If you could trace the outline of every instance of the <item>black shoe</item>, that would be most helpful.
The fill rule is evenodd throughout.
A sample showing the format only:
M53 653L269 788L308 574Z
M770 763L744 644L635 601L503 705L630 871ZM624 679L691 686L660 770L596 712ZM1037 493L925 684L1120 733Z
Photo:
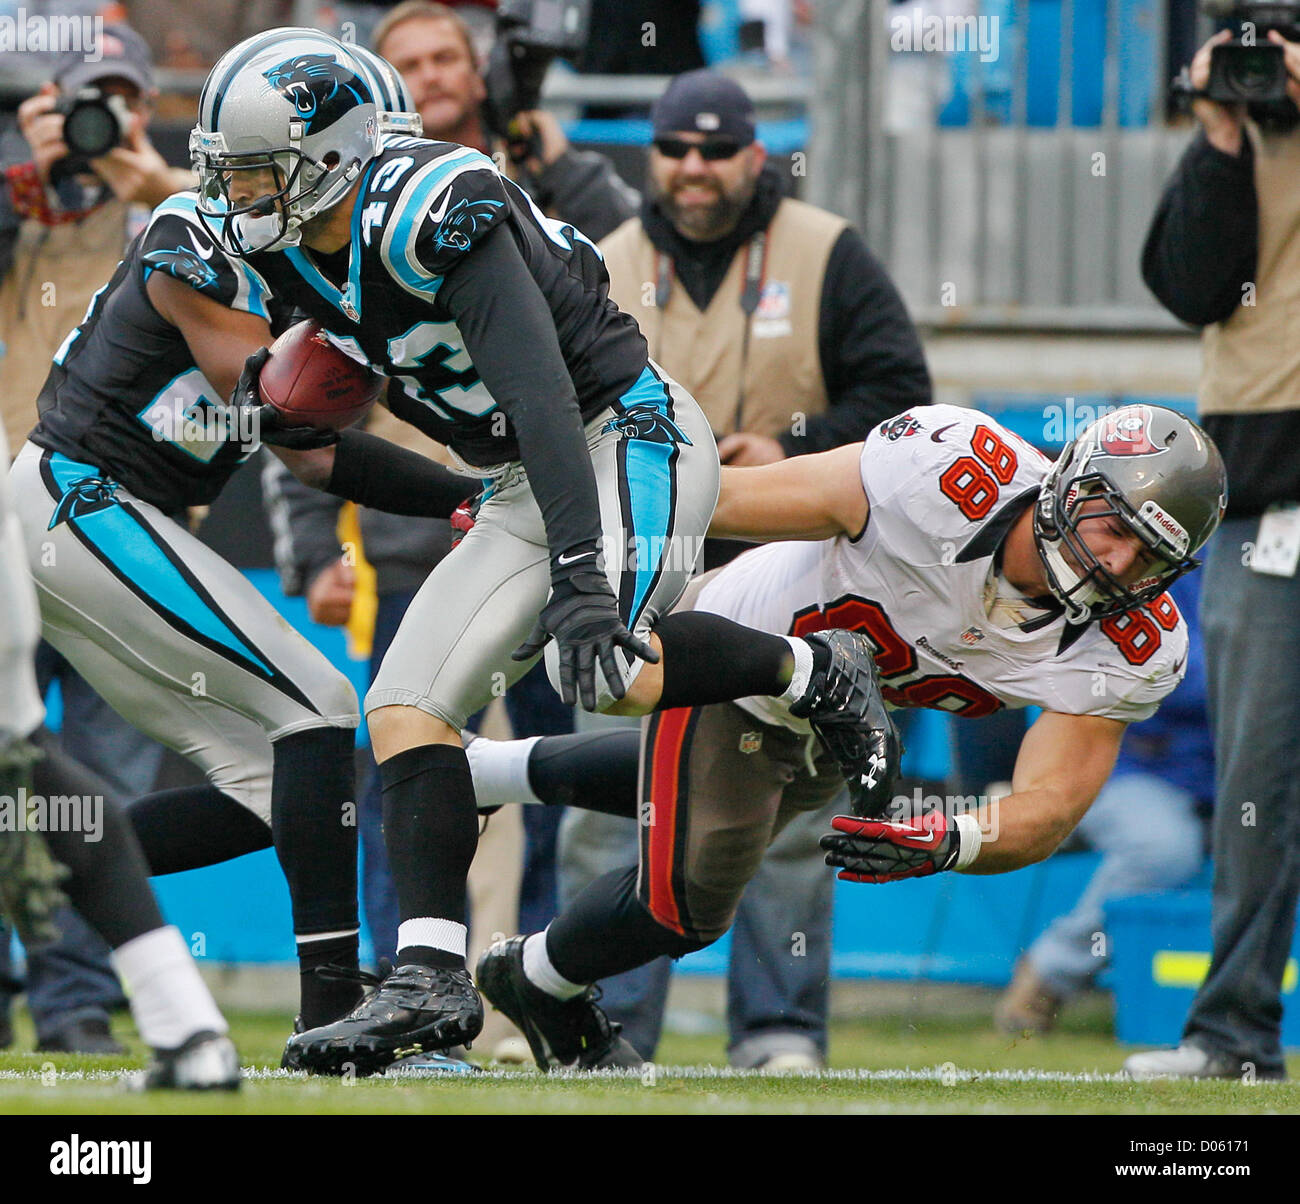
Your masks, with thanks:
M868 818L882 816L888 808L904 748L882 696L869 640L861 633L836 629L814 633L803 638L814 647L815 667L805 693L789 707L791 715L806 719L839 765L847 783L854 814Z
M456 1045L469 1045L483 1028L483 1006L467 970L449 970L410 964L399 966L341 1020L291 1036L285 1048L282 1067L338 1076L350 1072L363 1077L377 1072L398 1059L414 1053L441 1051Z
M36 1047L38 1052L115 1055L125 1054L127 1049L111 1036L108 1018L91 1016L75 1020L39 1041Z
M547 1071L554 1065L585 1070L641 1068L644 1061L630 1044L620 1037L621 1025L611 1022L595 1002L596 989L592 987L569 1001L560 1001L537 988L527 979L523 967L524 935L496 943L483 953L477 965L476 978L485 996L523 1032L540 1070Z
M239 1089L241 1078L238 1055L233 1044L228 1037L209 1031L204 1031L194 1035L175 1050L154 1050L152 1062L136 1085L143 1090L161 1089L233 1091Z

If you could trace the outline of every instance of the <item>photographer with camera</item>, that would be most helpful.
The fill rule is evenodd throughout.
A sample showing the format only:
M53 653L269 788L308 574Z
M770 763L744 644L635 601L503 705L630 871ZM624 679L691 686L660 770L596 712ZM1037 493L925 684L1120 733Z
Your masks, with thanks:
M1300 3L1237 6L1233 19L1251 21L1252 36L1237 42L1228 31L1209 39L1192 61L1187 88L1200 129L1167 184L1148 234L1141 265L1147 286L1175 316L1202 329L1203 370L1198 399L1200 421L1222 451L1228 474L1227 514L1206 559L1201 608L1216 771L1211 965L1190 1009L1179 1048L1132 1055L1124 1067L1134 1077L1286 1078L1281 1044L1282 988L1300 894L1300 675L1300 409L1300 345L1294 336L1294 317L1300 305Z
M170 168L150 143L145 132L156 92L148 47L132 29L111 24L104 29L100 58L91 62L83 52L69 52L57 62L53 79L18 107L18 126L32 157L4 171L5 202L19 221L10 226L0 263L9 263L0 282L0 398L8 447L21 448L37 419L36 401L56 351L81 320L94 293L110 279L130 238L142 227L149 209L174 191L194 186L192 172ZM60 941L29 953L27 995L40 1049L64 1052L121 1052L109 1031L108 1011L122 1002L120 988L107 960L107 946L74 912L59 914ZM64 720L60 741L63 751L100 775L118 798L130 798L152 790L163 750L123 720L44 642L37 653L37 672L42 694L55 677L61 686ZM8 935L0 931L0 1035L7 1026L10 994L19 987L8 973Z

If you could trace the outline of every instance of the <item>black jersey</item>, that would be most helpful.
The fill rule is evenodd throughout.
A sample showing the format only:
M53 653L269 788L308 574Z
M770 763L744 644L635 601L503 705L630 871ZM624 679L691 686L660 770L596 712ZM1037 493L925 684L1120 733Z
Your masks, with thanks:
M92 299L84 319L59 348L38 402L40 419L30 438L39 445L96 467L140 497L169 513L213 501L236 467L256 449L255 431L241 429L238 417L197 368L181 332L158 314L146 295L146 281L153 270L165 272L228 307L270 318L267 284L247 265L225 254L195 207L196 194L181 192L156 208L147 227L131 245L110 280Z
M596 247L572 226L546 218L523 190L501 175L487 156L458 144L391 136L364 172L353 210L350 245L336 256L321 256L300 248L249 257L276 295L315 318L358 357L403 383L406 396L390 401L395 413L476 465L491 466L520 458L513 413L491 390L505 360L526 365L534 351L511 337L512 298L507 290L491 299L492 350L471 358L472 332L458 325L443 299L460 263L499 230L508 230L550 313L568 381L538 380L531 389L535 399L575 394L584 422L613 404L634 385L647 364L647 347L634 320L608 299L608 276Z

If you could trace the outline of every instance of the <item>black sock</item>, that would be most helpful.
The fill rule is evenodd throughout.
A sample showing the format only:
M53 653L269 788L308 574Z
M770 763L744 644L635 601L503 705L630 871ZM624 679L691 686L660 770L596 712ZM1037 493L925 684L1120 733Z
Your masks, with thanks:
M350 729L323 727L292 734L275 742L272 793L272 835L280 864L288 882L294 917L294 932L300 935L357 928L357 831L353 752L355 733Z
M315 973L318 967L333 966L355 971L358 967L358 944L356 935L307 942L299 947L301 1019L307 1029L331 1023L349 1012L361 998L364 989L359 981L341 977L336 978Z
M50 831L44 835L52 855L72 872L62 886L72 905L111 948L116 949L128 941L164 926L164 920L148 883L146 864L126 818L116 806L106 801L94 805L101 809L102 823L99 841L89 841L85 831Z
M205 784L154 792L132 802L126 810L152 875L171 874L218 863L272 846L271 828L256 815L231 797L210 784Z
M531 748L527 768L529 785L535 795L547 805L572 805L583 809L632 818L637 815L637 793L641 732L638 727L541 738Z
M698 611L685 611L666 616L653 630L662 643L663 689L657 709L701 705L758 695L781 695L788 687L793 674L794 656L787 639L748 628L720 616Z
M705 947L708 943L687 938L657 923L636 897L637 868L632 867L607 873L594 881L548 926L546 940L547 953L556 971L573 984L588 984L641 966L664 954L676 958Z
M385 843L398 898L400 922L428 916L464 923L467 915L466 879L477 846L478 819L469 764L462 747L434 744L410 748L383 762L379 767L383 790L383 822ZM411 962L457 969L465 964L458 955L424 946L405 946L398 950L398 962Z

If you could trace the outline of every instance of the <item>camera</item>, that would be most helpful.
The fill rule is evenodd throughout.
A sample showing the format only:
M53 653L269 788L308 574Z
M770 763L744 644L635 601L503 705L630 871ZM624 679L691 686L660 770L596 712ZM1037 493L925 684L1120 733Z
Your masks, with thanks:
M1300 41L1300 0L1204 0L1203 11L1212 16L1230 21L1241 29L1241 36L1212 49L1206 97L1219 102L1273 105L1288 100L1286 92L1287 76L1283 48L1268 41L1268 32L1275 30L1290 41Z
M103 93L99 88L93 86L80 89L71 95L60 99L55 111L64 114L63 139L72 155L84 159L100 157L121 143L129 130L131 115L128 103L121 95Z
M484 107L488 129L508 142L512 157L521 162L531 152L527 142L521 143L516 130L512 135L511 124L516 114L537 108L545 74L555 57L576 55L585 45L589 25L591 0L501 0L497 8L496 37L484 74L487 95Z

